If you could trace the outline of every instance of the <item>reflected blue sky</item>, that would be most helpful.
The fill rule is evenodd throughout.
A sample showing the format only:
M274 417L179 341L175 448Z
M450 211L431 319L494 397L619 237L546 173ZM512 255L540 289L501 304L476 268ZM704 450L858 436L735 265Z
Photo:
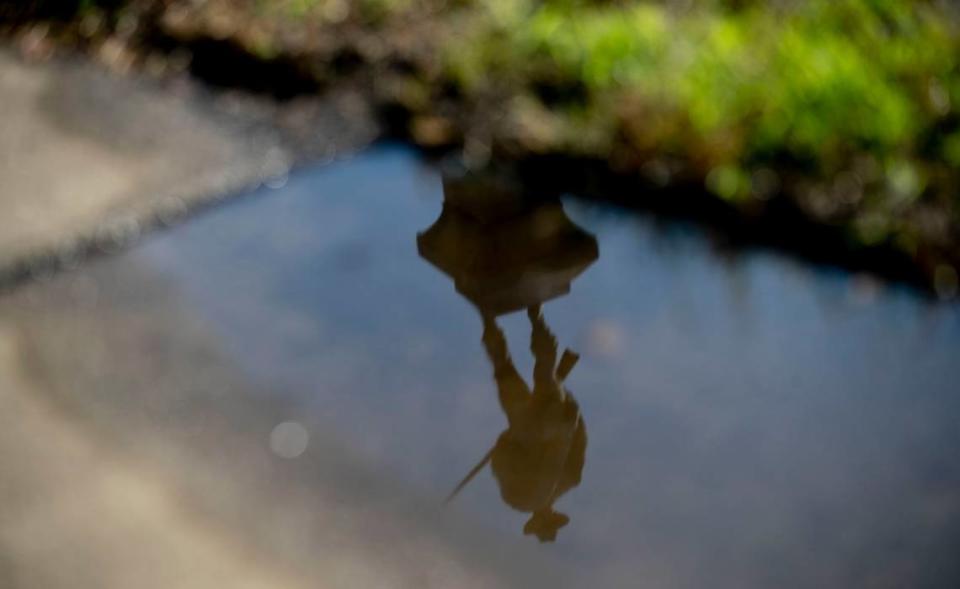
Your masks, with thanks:
M564 201L568 217L598 239L600 257L573 285L570 294L545 304L544 314L561 342L583 354L567 384L578 400L590 436L582 482L557 504L572 520L550 549L600 586L618 586L618 580L642 576L651 587L862 587L885 583L935 587L960 577L954 553L960 537L960 309L923 300L909 289L828 268L817 268L770 251L721 252L698 230L571 198ZM281 190L265 188L154 238L129 254L169 278L250 378L329 429L368 461L438 502L491 445L505 425L482 346L480 317L446 277L417 255L416 235L437 220L443 198L440 175L404 148L382 147L345 162L295 172ZM476 524L518 542L524 516L503 504L490 472L483 472L450 507L474 517ZM501 320L520 373L531 374L526 317L518 313Z

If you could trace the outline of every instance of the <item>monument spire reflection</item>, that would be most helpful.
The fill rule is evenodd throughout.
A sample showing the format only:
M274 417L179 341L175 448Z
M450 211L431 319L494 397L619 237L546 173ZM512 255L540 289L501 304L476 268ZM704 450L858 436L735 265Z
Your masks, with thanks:
M579 484L584 464L587 436L578 405L563 383L580 357L568 348L558 357L558 344L545 319L540 305L569 292L571 282L598 258L597 240L573 223L566 215L559 200L528 201L484 184L444 179L444 207L438 220L417 238L419 254L454 280L456 290L478 308L483 324L482 342L493 368L500 404L508 423L494 445L449 496L450 500L489 463L504 502L519 511L531 514L522 531L544 541L554 541L558 532L570 519L552 507L561 496ZM531 351L535 360L532 388L514 366L498 317L525 310L531 327Z

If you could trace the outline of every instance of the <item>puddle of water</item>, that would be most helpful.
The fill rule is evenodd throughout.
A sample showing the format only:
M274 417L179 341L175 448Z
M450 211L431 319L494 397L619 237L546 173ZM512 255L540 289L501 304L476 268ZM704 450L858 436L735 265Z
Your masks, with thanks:
M697 231L578 201L519 202L487 188L441 176L403 149L380 148L347 162L294 174L282 189L268 189L152 239L125 257L155 269L173 281L195 314L210 324L233 359L265 391L336 434L343 444L398 482L396 492L415 490L488 534L536 546L564 561L596 587L777 587L954 586L960 577L955 551L960 539L960 311L930 304L905 288L886 286L867 277L810 267L772 253L723 254ZM271 433L271 448L292 459L309 450L307 429L289 421Z

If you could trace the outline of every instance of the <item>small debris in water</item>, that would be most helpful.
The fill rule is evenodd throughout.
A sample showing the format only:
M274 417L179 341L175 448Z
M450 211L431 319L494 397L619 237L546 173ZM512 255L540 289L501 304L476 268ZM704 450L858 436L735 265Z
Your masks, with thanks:
M283 458L292 459L297 457L304 453L307 447L309 440L309 433L303 425L293 421L279 423L271 432L269 442L271 450L277 455Z

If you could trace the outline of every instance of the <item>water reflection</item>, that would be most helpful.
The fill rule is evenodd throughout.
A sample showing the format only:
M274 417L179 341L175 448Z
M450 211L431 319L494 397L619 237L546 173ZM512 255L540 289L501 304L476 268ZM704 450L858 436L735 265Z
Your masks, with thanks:
M294 522L284 545L311 558L352 545L372 548L359 569L388 572L394 559L417 572L392 584L426 586L422 571L490 571L476 586L628 588L642 582L652 588L960 587L960 427L959 311L952 306L934 306L904 289L834 270L804 270L795 261L770 252L744 251L733 266L719 263L711 240L690 226L654 222L596 203L563 199L563 212L599 242L577 234L553 202L530 209L486 191L484 206L471 210L467 189L448 183L443 216L441 182L408 151L385 149L328 168L297 171L284 189L237 201L147 240L137 248L38 286L45 293L85 276L96 290L67 322L39 307L27 314L29 349L57 353L36 364L63 367L57 394L65 404L129 429L130 440L166 440L224 482L233 463L273 487L246 486L257 500L239 508L255 522ZM567 379L590 433L582 480L550 504L571 517L548 551L520 531L529 517L504 504L488 451L510 423L498 405L482 338L484 310L508 338L515 366L534 396L528 308L538 305L558 340L558 363L567 344L584 355ZM436 517L436 498L449 492L479 460L479 473L456 500L458 508ZM442 272L418 255L413 235L436 222L420 249ZM542 227L538 239L503 228L511 224ZM132 373L148 358L157 363L148 381ZM543 476L575 479L580 467L572 466ZM351 587L378 584L366 576L341 582ZM475 586L442 576L435 587ZM91 369L81 372L74 354L84 351ZM221 441L191 432L231 432ZM262 451L275 458L261 477ZM196 453L201 438L220 449ZM322 560L319 575L326 580L332 570ZM417 556L422 547L433 547L435 557ZM210 487L232 497L233 485Z
M524 534L536 536L541 542L555 541L558 530L569 522L569 517L552 508L557 499L580 483L587 442L585 427L577 402L563 384L580 357L568 348L558 357L558 343L543 315L541 304L569 292L571 282L598 258L597 241L567 218L561 203L554 200L533 202L515 197L510 192L488 184L467 183L445 179L443 212L433 225L417 237L419 254L453 279L457 290L479 310L483 325L482 343L493 367L500 405L509 423L494 445L451 493L450 501L489 463L503 499L512 508L531 515L523 527ZM532 390L515 367L504 335L497 322L497 317L525 309L531 328L531 351L535 359Z

